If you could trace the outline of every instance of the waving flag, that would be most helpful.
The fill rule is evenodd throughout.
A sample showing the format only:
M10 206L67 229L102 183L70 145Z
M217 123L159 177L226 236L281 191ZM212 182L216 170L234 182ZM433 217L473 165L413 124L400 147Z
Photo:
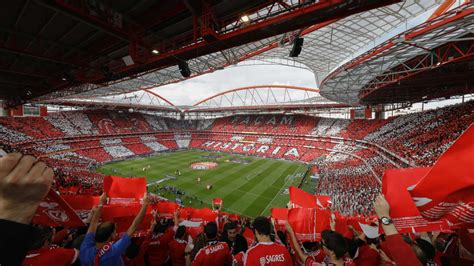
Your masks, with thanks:
M218 205L222 206L223 204L223 200L220 198L215 198L212 200L212 204L217 205Z
M191 214L191 221L202 221L205 223L213 221L215 222L218 216L217 213L208 208L203 208L199 209L193 209L192 213Z
M179 208L179 205L177 203L169 201L162 201L157 203L156 202L155 207L156 209L159 217L171 218L175 217L174 216L175 211ZM184 214L186 212L183 212L183 216Z
M138 178L126 178L115 176L105 176L104 179L104 191L109 198L109 204L115 204L122 205L127 204L140 203L140 200L146 192L146 180L144 177Z
M275 221L275 226L277 230L284 230L286 222L288 219L288 209L286 208L271 208L271 216Z
M74 211L66 202L66 201L54 191L50 190L44 199L41 201L39 206L32 221L33 224L39 224L51 226L56 227L60 226L69 227L81 227L85 225L79 217Z
M430 171L416 185L409 188L410 194L423 217L433 221L445 219L451 224L459 226L463 226L474 227L474 127L472 124L444 154L443 153Z
M120 217L133 216L137 215L142 205L138 204L116 205L118 204L114 205L105 205L102 210L102 219L106 221L110 221L116 218ZM149 207L148 206L147 213L151 213L151 208Z
M293 208L288 211L288 221L292 228L295 233L296 237L299 241L319 241L321 237L321 233L323 230L330 229L330 212L326 210L322 210L314 208Z
M330 203L330 196L316 195L311 194L304 191L303 190L293 186L289 187L290 202L293 208L327 208Z
M407 168L405 169L389 169L384 172L382 187L382 191L390 205L390 214L395 226L400 233L418 232L435 231L447 227L446 223L441 221L433 222L427 220L422 217L411 197L407 189L407 188L416 184L426 175L431 168Z
M87 219L93 207L98 205L99 203L99 197L97 196L83 195L62 195L62 197L70 206L82 220Z
M135 218L135 216L126 216L122 217L117 217L113 220L116 224L116 230L119 234L127 231L130 226ZM148 232L151 225L151 222L153 218L151 214L146 214L148 215L145 215L143 220L139 225L136 232L134 233L132 237L139 237L144 236Z
M249 247L251 247L251 246L255 240L255 237L254 232L247 227L246 227L242 235L243 235L246 240Z

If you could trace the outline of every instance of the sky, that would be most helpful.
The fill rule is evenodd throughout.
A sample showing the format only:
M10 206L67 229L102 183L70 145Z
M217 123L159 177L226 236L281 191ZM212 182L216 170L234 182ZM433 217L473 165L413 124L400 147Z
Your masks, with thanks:
M247 65L243 66L233 66L181 82L163 86L153 89L154 92L162 96L176 105L191 105L203 99L224 91L242 87L261 85L289 85L303 87L316 88L316 83L314 75L311 71L303 69L285 66L273 65Z

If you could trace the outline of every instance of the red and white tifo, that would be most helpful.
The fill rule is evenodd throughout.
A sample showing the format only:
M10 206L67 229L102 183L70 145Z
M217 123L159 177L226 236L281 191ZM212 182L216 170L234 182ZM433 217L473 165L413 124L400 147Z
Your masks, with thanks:
M216 168L218 165L218 163L214 162L197 162L199 163L195 163L191 164L191 168L195 170L208 170Z

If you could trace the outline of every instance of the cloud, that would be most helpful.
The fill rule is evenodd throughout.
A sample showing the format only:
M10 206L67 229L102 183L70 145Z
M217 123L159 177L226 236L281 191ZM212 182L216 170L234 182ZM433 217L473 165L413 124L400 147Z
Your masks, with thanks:
M235 66L200 76L181 82L158 87L153 89L154 92L164 97L176 105L191 105L201 100L221 92L237 88L250 86L263 85L287 85L303 87L316 88L316 83L313 73L307 70L292 67L276 65L248 65L246 66Z

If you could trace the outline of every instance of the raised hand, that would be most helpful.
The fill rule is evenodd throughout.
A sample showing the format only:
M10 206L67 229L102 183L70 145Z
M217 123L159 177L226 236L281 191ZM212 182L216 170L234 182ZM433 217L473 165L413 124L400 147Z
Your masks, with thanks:
M39 162L35 157L27 155L25 156L19 153L12 153L0 158L0 219L3 219L28 224L34 215L39 204L49 191L53 180L53 170L45 165L43 162Z
M376 213L378 216L379 217L389 217L390 210L390 206L389 204L383 195L384 194L379 194L376 199L374 204L374 208Z

